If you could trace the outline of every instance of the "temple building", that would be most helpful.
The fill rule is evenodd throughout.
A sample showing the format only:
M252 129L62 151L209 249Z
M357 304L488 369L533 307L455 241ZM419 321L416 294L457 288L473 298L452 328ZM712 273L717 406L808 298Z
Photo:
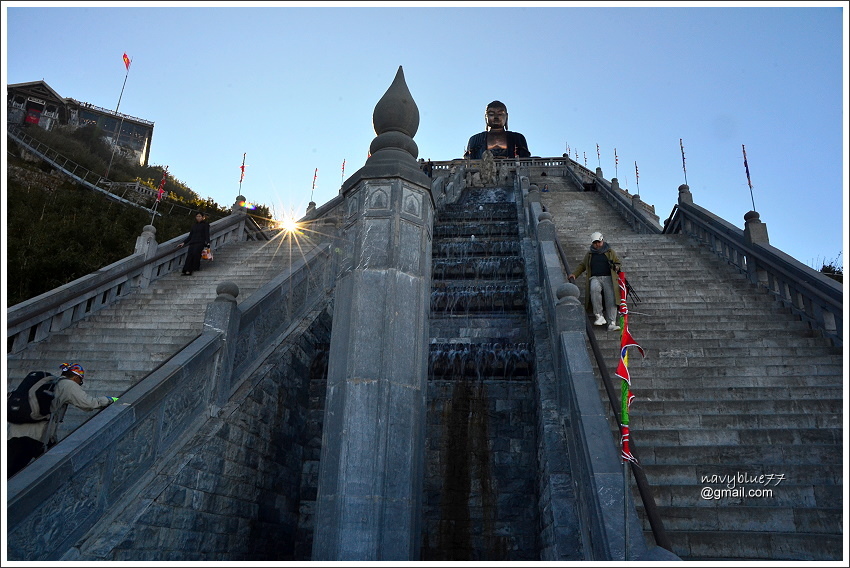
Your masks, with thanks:
M7 100L8 122L13 124L28 125L36 125L48 131L58 127L66 127L73 129L89 125L95 125L102 130L105 141L111 145L115 141L118 151L129 161L144 165L148 165L154 122L116 112L90 104L61 96L43 80L7 85Z

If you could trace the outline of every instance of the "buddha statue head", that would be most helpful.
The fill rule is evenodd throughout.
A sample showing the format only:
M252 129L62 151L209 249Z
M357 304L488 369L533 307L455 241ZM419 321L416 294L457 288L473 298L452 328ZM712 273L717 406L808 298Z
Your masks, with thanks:
M497 100L488 104L485 111L485 116L486 130L507 130L508 126L508 116L507 109L504 103Z

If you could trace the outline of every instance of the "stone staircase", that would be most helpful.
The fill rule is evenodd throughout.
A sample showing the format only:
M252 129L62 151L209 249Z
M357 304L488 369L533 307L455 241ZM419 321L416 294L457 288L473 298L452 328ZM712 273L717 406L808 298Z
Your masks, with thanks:
M223 281L235 281L240 291L237 301L241 302L289 265L292 258L297 258L312 246L309 240L298 236L299 245L290 243L290 239L273 238L269 241L249 241L227 244L217 250L213 261L202 261L202 269L189 276L182 276L178 270L153 282L150 287L133 292L118 302L102 309L66 329L30 346L22 352L7 355L7 389L12 390L30 370L46 370L56 375L62 362L80 362L86 370L84 389L91 395L119 396L200 334L208 303L216 299L216 286ZM69 407L65 420L59 430L60 440L97 413Z
M553 189L552 178L540 178L532 183L550 183L550 193L541 193L541 200L551 214L572 269L578 264L589 246L589 234L599 229L621 258L627 277L642 301L629 303L631 333L646 352L645 360L635 351L630 355L629 366L635 400L630 410L633 439L676 554L687 560L839 560L842 554L842 353L708 250L679 235L638 235L595 193ZM619 333L594 328L611 375L618 364ZM615 424L612 418L612 442L619 443ZM652 543L648 522L644 519L646 539ZM609 401L600 383L600 392L607 410ZM642 517L642 504L635 490L635 499ZM583 274L577 283L583 291Z

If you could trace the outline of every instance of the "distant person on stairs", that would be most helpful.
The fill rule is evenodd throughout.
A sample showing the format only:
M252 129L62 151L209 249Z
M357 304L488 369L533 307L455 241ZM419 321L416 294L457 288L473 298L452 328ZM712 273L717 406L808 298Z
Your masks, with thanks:
M40 456L48 449L57 443L56 436L58 427L64 418L65 412L69 404L87 412L107 406L119 399L107 396L93 397L86 393L82 388L85 372L82 365L76 364L64 364L60 366L61 374L57 379L53 400L50 404L50 412L45 419L33 422L21 423L7 422L7 477L10 478L28 465L31 460Z
M616 324L617 310L620 300L620 293L619 286L614 286L617 280L621 262L615 251L604 241L603 236L600 232L594 232L591 236L591 244L590 248L574 272L569 275L569 281L573 280L587 270L587 277L585 287L585 305L587 310L595 316L594 325L603 325L608 324L608 331L615 331L621 328ZM607 322L603 314L603 306L607 317Z
M195 215L196 222L191 229L185 241L179 244L178 249L188 244L189 248L181 275L190 275L195 271L200 269L201 262L201 257L203 249L210 246L210 228L209 224L205 219L205 214L200 212Z

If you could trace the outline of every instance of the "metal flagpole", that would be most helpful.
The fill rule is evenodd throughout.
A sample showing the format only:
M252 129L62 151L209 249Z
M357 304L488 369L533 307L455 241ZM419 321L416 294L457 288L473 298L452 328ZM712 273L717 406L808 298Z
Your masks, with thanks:
M242 195L241 188L242 182L244 178L245 170L246 164L245 166L246 153L243 153L243 160L242 164L240 168L241 172L239 184L239 195Z
M639 185L639 174L638 167L636 161L635 161L636 181L636 193L638 197L640 196Z
M618 158L616 148L614 148L615 164L615 177L619 178L618 177Z
M751 196L752 203L754 212L756 210L754 202L753 191L753 187L751 183L750 176L745 148L745 147L742 143L743 160L748 184Z
M317 168L315 168L314 173L313 184L312 182L311 196L310 201L313 202L313 194L315 187L317 175Z
M117 116L120 104L126 84L129 73L129 68L133 60L127 57L126 53L124 53L123 58L126 69L125 77L116 107L115 113ZM112 152L106 173L104 177L108 178L112 163L114 158L115 148L117 143L117 139L120 135L120 131L123 126L123 118L122 116L112 142Z
M163 175L161 182L157 191L157 196L152 211L152 216L151 225L152 225L156 215L156 211L164 193L165 193L164 188L166 182L168 166L164 166Z
M682 138L680 138L680 146L682 158L684 176L685 184L686 185L688 184L687 177L686 167L685 162L685 151L684 153Z

